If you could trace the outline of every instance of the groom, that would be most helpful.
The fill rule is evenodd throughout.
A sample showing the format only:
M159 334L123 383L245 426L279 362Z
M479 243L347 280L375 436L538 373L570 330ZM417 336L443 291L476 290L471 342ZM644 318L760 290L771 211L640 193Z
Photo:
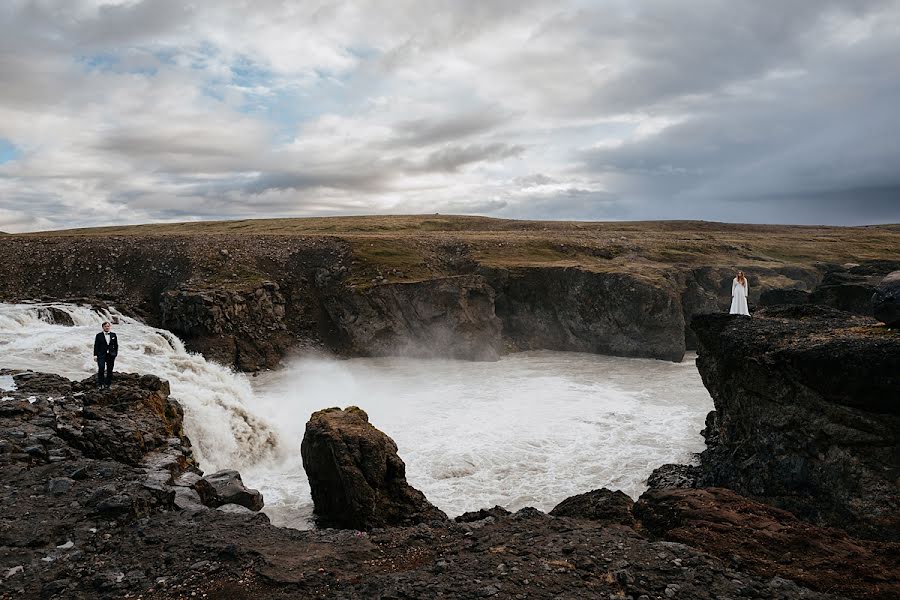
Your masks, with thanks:
M118 351L118 344L116 334L111 332L111 324L105 321L102 325L103 331L97 334L95 338L93 354L98 366L98 371L97 382L98 388L109 388L111 384L114 364ZM104 378L104 368L107 372Z

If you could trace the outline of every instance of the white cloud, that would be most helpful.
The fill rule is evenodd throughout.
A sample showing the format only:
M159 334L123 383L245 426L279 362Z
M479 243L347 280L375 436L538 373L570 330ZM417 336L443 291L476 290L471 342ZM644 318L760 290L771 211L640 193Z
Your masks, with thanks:
M900 150L891 133L900 127L897 55L900 51L900 1L760 3L739 5L723 0L702 0L679 6L663 0L586 2L403 0L387 5L377 1L309 2L136 0L124 2L11 0L0 7L0 134L17 154L0 165L0 229L19 230L155 220L318 214L452 211L538 218L646 218L687 216L711 219L802 221L817 216L815 194L829 195L831 222L872 219L900 221L900 201L890 210L891 189L900 190ZM841 210L839 198L851 198L855 188L874 200ZM673 214L673 198L693 203Z

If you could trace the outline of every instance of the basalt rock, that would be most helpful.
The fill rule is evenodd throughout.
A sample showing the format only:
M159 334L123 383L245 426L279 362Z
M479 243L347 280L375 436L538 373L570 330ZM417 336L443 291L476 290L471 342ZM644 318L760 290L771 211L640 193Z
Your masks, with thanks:
M709 448L700 455L702 469L701 486L722 486L775 505L817 523L845 527L855 535L900 540L900 490L896 485L900 462L900 338L869 319L818 305L797 305L762 310L750 319L724 315L697 316L692 323L701 343L696 364L717 408L704 433Z
M810 302L861 315L872 316L871 298L875 289L873 278L848 272L836 272L826 273L821 283L809 296Z
M633 500L629 496L618 490L614 491L603 488L567 498L551 510L550 515L558 517L569 517L586 519L606 524L615 524L631 526L635 523L632 513Z
M260 511L264 505L263 495L255 489L249 489L245 486L239 473L235 470L222 470L203 477L193 484L193 488L198 493L202 503L212 509L231 504L243 506L253 511Z
M495 292L480 275L468 275L404 283L384 283L341 291L323 298L323 305L347 346L353 354L376 355L400 355L422 357L447 357L475 360L496 360L501 349L500 322L494 311Z
M722 488L652 490L645 492L634 506L634 512L644 531L655 538L685 544L729 561L735 566L765 577L776 576L795 580L812 589L844 595L848 597L885 600L900 597L900 544L854 539L840 529L822 527L803 522L790 513L749 499Z
M185 287L163 293L160 302L161 326L181 336L189 349L203 353L206 357L224 364L233 364L244 372L276 367L293 341L285 322L285 300L275 282L264 282L255 287L235 289L224 286L200 289Z
M544 349L588 352L621 356L637 356L680 361L685 353L684 318L676 283L667 281L655 285L628 273L597 273L575 268L549 267L491 271L489 277L497 292L496 311L503 324L503 335L513 347L519 350Z
M886 276L876 288L874 293L871 299L873 316L890 327L900 327L900 271L894 271Z
M423 494L408 484L405 477L405 465L397 453L397 447L392 439L369 423L367 414L356 406L344 410L333 408L314 412L309 421L301 446L303 465L309 481L317 518L322 525L363 530L379 527L406 525L447 520L446 515L427 501Z

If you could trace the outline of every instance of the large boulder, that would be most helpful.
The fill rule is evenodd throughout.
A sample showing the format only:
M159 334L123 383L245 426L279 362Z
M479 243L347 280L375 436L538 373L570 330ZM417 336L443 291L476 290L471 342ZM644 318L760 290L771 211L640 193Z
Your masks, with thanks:
M790 513L743 497L729 490L718 488L699 489L652 489L645 492L634 506L634 514L640 521L642 531L654 538L685 544L731 562L735 566L766 577L777 576L794 580L815 590L837 593L852 598L886 599L900 597L900 581L897 577L899 544L855 539L842 530L817 526L803 522Z
M258 490L246 488L239 473L235 470L221 470L215 473L200 478L193 486L199 496L202 503L212 509L226 505L239 505L254 511L260 511L264 505L263 496Z
M702 470L699 485L725 487L773 504L815 522L847 528L856 535L900 540L900 490L895 482L900 463L900 336L888 335L871 319L816 305L796 305L761 310L751 320L725 315L696 316L692 325L700 340L697 367L714 401L716 411L704 431L708 447L700 456Z
M397 453L397 446L391 438L370 424L366 413L358 407L350 407L345 410L331 408L315 412L309 420L301 446L303 465L309 481L317 519L321 525L362 530L379 527L412 525L436 520L446 521L446 515L430 503L422 493L409 485L405 477L405 465Z
M872 304L872 311L875 318L891 327L900 327L900 271L894 271L886 276L876 288L871 300Z
M631 498L619 490L613 491L606 488L602 488L567 498L551 510L550 515L558 517L567 517L587 519L605 524L618 524L630 526L634 523L632 511L633 502Z

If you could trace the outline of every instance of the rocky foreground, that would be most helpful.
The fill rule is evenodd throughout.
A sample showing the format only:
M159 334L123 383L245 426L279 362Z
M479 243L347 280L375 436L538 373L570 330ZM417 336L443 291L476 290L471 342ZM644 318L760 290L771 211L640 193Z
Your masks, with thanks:
M892 369L900 353L898 335L873 321L804 306L752 318L715 316L701 318L695 327L702 343L700 369L717 405L705 432L710 446L698 467L667 466L651 477L651 488L635 503L621 493L598 489L566 500L547 515L531 508L510 514L499 506L449 520L408 484L393 442L371 424L361 409L319 411L309 423L302 448L320 519L353 529L290 530L272 526L260 510L262 496L244 487L237 472L201 475L182 430L182 411L156 376L121 375L111 391L96 391L92 378L76 383L54 375L0 371L9 391L0 391L0 598L492 598L900 598L900 546L897 542L898 370Z

